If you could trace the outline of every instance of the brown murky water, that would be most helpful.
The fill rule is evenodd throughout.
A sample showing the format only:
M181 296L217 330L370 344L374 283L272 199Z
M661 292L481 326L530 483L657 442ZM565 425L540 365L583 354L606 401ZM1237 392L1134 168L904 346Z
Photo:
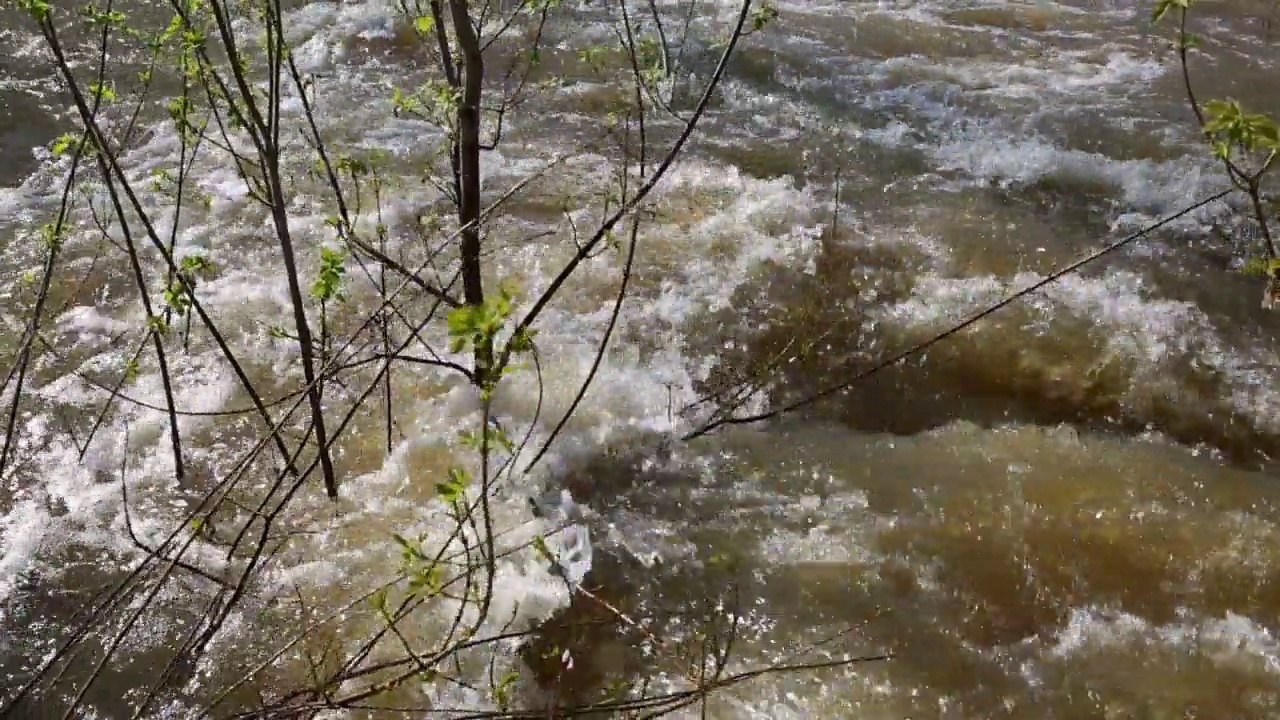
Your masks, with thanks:
M779 422L672 442L704 416L678 412L700 394L762 372L764 406L804 396L929 336L1080 255L1217 190L1224 182L1198 142L1168 47L1169 29L1151 29L1143 2L835 3L796 5L743 51L694 151L659 194L655 224L646 229L616 349L545 473L512 490L499 514L504 527L523 528L527 494L571 476L590 509L596 564L588 585L657 635L678 640L725 603L745 616L738 664L891 653L893 659L831 671L763 678L722 695L709 711L717 718L1151 719L1272 718L1280 714L1280 492L1271 460L1280 448L1278 317L1258 309L1259 281L1237 271L1250 230L1234 207L1216 204L871 379ZM337 507L305 492L287 522L308 532L290 540L190 691L211 695L271 652L270 634L348 602L396 568L390 533L432 532L431 481L460 456L453 433L467 415L451 385L423 370L395 375L402 416L391 458L374 412L342 441L343 497ZM115 417L86 461L75 460L59 426L34 411L26 421L33 462L3 490L0 670L12 684L55 641L76 605L130 556L120 543L118 494L93 480L117 468L128 427ZM323 84L333 141L397 152L396 222L406 223L433 199L411 179L430 153L421 128L388 118L388 84L419 76L387 6L303 6L291 26ZM189 220L183 242L206 249L224 269L207 292L255 356L254 376L290 388L287 355L263 340L262 319L280 314L281 280L225 170L212 161L198 170L215 199L208 213ZM2 197L8 281L34 261L18 242L54 185L25 148L53 136L61 104L45 86L23 25L3 15L0 172L12 191ZM1279 113L1275 2L1202 3L1208 53L1194 61L1199 88ZM64 375L74 367L119 371L121 349L108 340L137 317L126 291L95 275L51 332L69 355L41 361L39 410L49 417L92 417L95 395ZM610 255L572 282L543 330L544 425L572 399L613 296L620 260ZM559 221L560 203L599 179L598 159L587 158L537 190L493 234L495 274L540 288L572 247L524 239ZM642 654L635 629L546 631L543 644L569 645L578 661L570 672L525 652L534 679L574 699L597 697L612 679L680 668ZM612 90L578 84L532 108L493 163L494 187L529 170L531 158L580 148L609 106ZM108 714L124 705L121 686L142 684L206 587L177 588L92 700ZM139 521L166 528L175 491L166 486L161 419L132 413ZM211 410L244 402L200 348L181 365L188 401ZM245 426L193 421L190 434L202 467L217 468L252 431ZM503 604L551 609L566 599L529 571L504 577ZM540 398L517 381L496 408L504 423L526 428ZM355 644L378 622L359 609L324 631L329 642ZM300 655L291 653L261 686L289 686L307 673ZM595 618L600 609L580 600L558 617ZM300 236L319 239L321 223L299 210ZM139 166L165 157L159 142L135 151ZM424 611L413 629L429 638L441 620ZM5 296L7 320L22 309L20 294ZM144 373L136 393L155 398L156 383ZM421 687L391 701L420 701Z

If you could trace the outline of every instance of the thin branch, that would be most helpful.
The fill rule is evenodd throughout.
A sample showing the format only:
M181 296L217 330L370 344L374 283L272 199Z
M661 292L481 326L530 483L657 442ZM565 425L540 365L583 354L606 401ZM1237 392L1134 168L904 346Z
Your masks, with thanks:
M750 15L752 0L744 0L733 32L694 112L678 138L650 179L641 186L633 197L622 204L597 230L593 236L564 267L515 327L514 337L522 337L578 267L626 214L635 210L663 178L681 152L696 128L725 72ZM509 342L505 347L496 365L498 372L509 362L512 347Z
M1001 300L926 340L918 343L885 359L841 382L829 385L819 391L770 411L743 417L716 417L699 428L684 435L682 439L687 441L707 434L717 428L728 425L750 424L778 417L848 389L882 370L895 365L962 331L1004 308L1021 300L1068 275L1072 274L1095 261L1200 208L1222 199L1237 191L1233 187L1214 194L1125 237L1113 242Z

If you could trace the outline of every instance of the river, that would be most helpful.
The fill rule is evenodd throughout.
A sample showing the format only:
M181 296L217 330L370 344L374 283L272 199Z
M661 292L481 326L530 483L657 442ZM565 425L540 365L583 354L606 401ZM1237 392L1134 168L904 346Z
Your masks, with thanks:
M779 3L780 18L746 42L689 150L657 189L654 219L642 229L631 294L592 390L540 468L505 490L494 508L499 529L519 539L532 532L527 497L570 481L583 495L596 561L588 585L619 610L676 643L729 604L742 620L734 668L854 655L891 657L835 669L765 676L721 692L709 717L984 720L1253 719L1280 717L1280 491L1272 459L1280 449L1280 317L1259 307L1263 281L1240 272L1250 229L1240 199L1211 203L871 378L773 422L725 427L685 443L706 412L680 410L734 379L764 372L756 411L807 396L938 332L1083 255L1227 187L1197 132L1170 44L1171 27L1151 27L1151 3L1122 0L1039 2L827 0ZM40 354L20 419L17 464L0 488L0 687L18 688L73 624L75 613L139 559L125 532L120 473L130 491L130 521L142 537L158 539L180 521L193 489L173 487L164 413L128 405L110 415L83 452L78 446L105 395L76 375L119 375L137 340L141 313L122 265L93 262L101 233L86 219L73 232L46 333L56 351ZM422 366L394 374L398 421L391 454L377 416L360 417L338 445L339 501L308 485L288 510L286 538L183 691L194 707L270 655L282 632L355 599L399 567L393 533L443 540L432 488L461 454L455 431L474 412L465 388ZM430 153L423 125L391 116L391 89L424 77L391 2L294 3L287 31L317 83L323 128L334 144L389 153L385 221L402 236L436 197L420 177ZM32 233L54 208L67 164L34 150L67 129L70 115L33 27L6 4L0 12L0 337L7 369L41 255ZM486 187L498 193L559 152L577 156L491 227L492 276L543 289L571 252L559 203L586 203L605 176L582 139L601 125L613 88L569 81L522 110L499 151L486 155ZM199 287L271 396L299 386L297 363L267 331L290 307L269 231L227 164L204 159L192 171L209 204L182 221L179 247L204 252L219 270ZM588 370L612 305L623 258L615 252L586 265L544 316L538 338L543 387L524 369L499 392L494 412L501 424L545 438ZM1196 78L1206 96L1234 96L1256 111L1280 114L1280 5L1258 1L1198 3ZM86 699L102 718L125 717L212 591L186 575L168 584ZM627 628L543 637L575 655L564 692L580 700L617 677L676 673ZM587 611L535 562L513 561L500 575L495 610L530 622ZM246 402L215 350L199 343L173 361L183 409L212 414ZM200 488L244 451L252 423L193 416L180 420ZM700 3L692 65L704 74L714 60L705 44L735 12L729 1ZM176 149L172 131L157 123L125 158L138 174L163 165ZM292 655L234 701L306 682L306 665ZM330 645L359 641L377 619L354 611L320 633ZM290 208L298 237L316 242L327 233L320 209L303 201ZM132 397L163 405L158 376L148 359L128 386ZM66 689L52 689L20 708L23 717L60 717ZM573 31L552 29L554 57L573 67ZM480 702L476 693L446 686L431 697L441 706ZM196 544L192 558L219 568L220 549ZM446 617L422 617L413 631L429 635ZM184 717L178 698L155 717Z

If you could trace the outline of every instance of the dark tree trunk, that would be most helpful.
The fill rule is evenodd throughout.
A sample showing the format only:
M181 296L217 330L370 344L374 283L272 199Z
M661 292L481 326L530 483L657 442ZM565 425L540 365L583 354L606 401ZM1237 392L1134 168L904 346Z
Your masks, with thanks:
M481 203L480 142L481 105L484 77L484 60L480 40L473 26L467 0L450 0L450 8L461 59L461 94L457 111L458 131L456 150L458 154L459 186L458 211L462 228L460 253L464 300L467 305L478 307L485 303L481 269L481 230L480 225ZM475 349L475 383L484 386L493 360L492 343L482 341Z

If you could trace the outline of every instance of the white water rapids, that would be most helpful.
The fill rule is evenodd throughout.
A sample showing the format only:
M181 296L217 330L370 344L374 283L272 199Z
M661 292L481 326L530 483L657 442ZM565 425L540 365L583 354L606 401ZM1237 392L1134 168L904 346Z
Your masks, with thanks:
M678 640L706 607L738 601L745 635L734 667L843 654L894 653L888 662L760 679L724 692L711 708L714 718L1036 718L1269 718L1280 714L1280 493L1269 458L1280 449L1280 320L1258 309L1259 281L1239 274L1241 252L1212 233L1225 226L1246 240L1239 204L1216 203L872 380L776 424L726 429L686 444L677 440L704 416L678 412L719 382L794 352L771 376L771 399L798 397L936 332L1077 257L1221 188L1226 181L1196 135L1164 31L1149 28L1147 4L1128 2L831 2L779 2L780 20L745 44L694 143L656 190L654 220L642 228L632 291L591 391L539 469L500 489L494 515L503 548L519 548L554 522L531 514L528 500L586 480L582 525L591 534L594 587L625 613ZM125 530L122 477L135 533L155 543L180 523L195 494L174 486L165 412L123 403L80 455L78 435L106 395L81 377L116 378L124 369L144 317L123 266L94 264L102 232L81 211L54 289L58 305L18 423L17 467L0 492L0 687L17 687L55 646L78 608L140 560ZM291 530L184 688L193 704L233 682L301 625L347 606L398 570L396 533L438 548L451 530L434 489L453 464L470 462L457 430L478 420L473 389L448 373L412 366L393 374L398 429L389 455L378 413L358 418L338 446L342 496L333 504L313 482L291 504L282 525ZM426 77L392 2L310 2L289 13L288 36L315 82L323 132L334 147L386 153L382 217L365 205L363 227L386 224L394 244L410 245L416 220L440 198L421 178L433 150L428 126L391 114L391 93ZM486 282L512 281L525 308L574 252L560 205L590 226L592 191L606 182L610 162L583 142L599 128L612 88L575 78L521 112L499 150L485 155L485 190L494 197L562 154L571 158L488 228ZM182 212L177 254L204 253L218 268L199 295L273 397L302 384L296 353L269 331L292 311L268 218L220 154L199 156L191 180L209 203ZM540 374L529 366L505 380L492 414L515 437L532 428L526 463L575 396L608 321L624 257L613 251L585 264L539 321ZM0 350L11 355L41 255L35 233L53 210L68 161L16 153L6 139L0 196ZM1202 31L1214 52L1198 69L1208 95L1235 94L1261 111L1279 111L1269 3L1207 3ZM186 575L168 584L88 700L102 718L122 717L132 689L145 688L212 590L204 580ZM50 141L68 110L46 75L47 51L20 19L4 16L0 135L32 146ZM490 628L530 627L571 607L567 588L528 547L503 558ZM189 353L173 352L175 391L184 412L215 413L247 402L214 347L198 337ZM185 416L179 420L199 488L222 476L257 435L252 419ZM640 670L675 686L675 672L619 634L567 639L582 689ZM288 211L310 278L332 233L300 139L288 155L300 189ZM136 179L173 163L179 144L168 123L155 123L123 160ZM736 7L700 2L694 64L700 73ZM355 609L305 647L314 654L367 637L380 618ZM486 693L443 682L412 689L442 707L486 707ZM573 58L584 37L609 38L603 25L553 29L551 57ZM146 352L128 397L163 408L155 360ZM259 683L264 691L306 684L305 662L292 654ZM187 560L217 573L228 563L217 544L197 540ZM415 615L414 637L431 638L451 620L445 612ZM351 307L369 307L374 291L352 267ZM834 167L840 166L839 229L832 233ZM535 684L513 644L500 658ZM184 717L177 701L156 717Z

